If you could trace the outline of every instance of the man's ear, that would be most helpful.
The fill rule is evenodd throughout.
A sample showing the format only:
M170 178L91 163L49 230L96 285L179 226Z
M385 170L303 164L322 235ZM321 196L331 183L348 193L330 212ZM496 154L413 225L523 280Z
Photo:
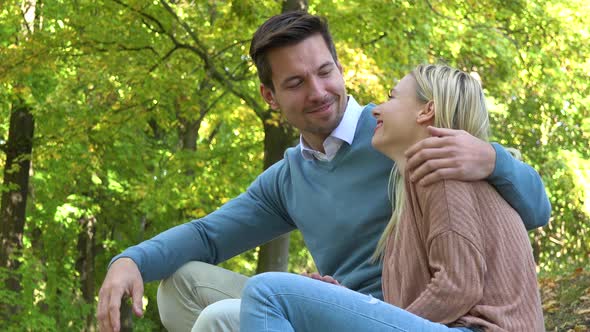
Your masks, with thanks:
M260 84L260 92L262 96L266 102L271 108L271 109L276 110L280 107L279 106L274 96L274 93L271 88L264 85L265 84Z
M421 125L426 124L432 124L434 123L435 111L435 106L433 101L432 100L427 102L423 108L419 111L416 122Z

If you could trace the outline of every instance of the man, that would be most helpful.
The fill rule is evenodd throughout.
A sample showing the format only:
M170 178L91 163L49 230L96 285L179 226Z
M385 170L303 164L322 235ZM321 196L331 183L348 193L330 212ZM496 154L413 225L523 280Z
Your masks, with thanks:
M327 25L321 18L300 12L292 12L270 18L256 32L251 43L250 54L258 69L261 94L270 107L281 110L288 121L301 131L300 145L287 150L284 158L261 174L245 192L206 217L170 229L149 240L128 249L113 259L99 295L98 317L101 331L119 330L119 307L122 296L131 295L135 314L140 315L143 282L164 279L158 291L158 304L163 324L171 331L192 330L200 331L235 330L239 329L239 295L247 278L214 265L296 228L301 231L321 275L332 275L326 281L336 280L348 288L382 299L381 284L381 266L370 261L384 227L391 215L387 184L392 162L371 147L371 139L376 123L370 112L373 105L362 107L346 93L342 72ZM412 170L411 179L425 185L444 178L467 180L487 179L518 212L529 229L545 225L548 220L550 208L540 177L530 167L515 160L500 146L487 144L463 132L435 129L431 130L434 136L409 149L407 167Z

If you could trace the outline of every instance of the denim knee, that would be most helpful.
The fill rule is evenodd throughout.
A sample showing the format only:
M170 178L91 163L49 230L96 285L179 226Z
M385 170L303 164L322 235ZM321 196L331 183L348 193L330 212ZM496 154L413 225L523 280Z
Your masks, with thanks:
M252 299L263 300L274 294L276 288L275 286L280 283L286 273L274 272L267 272L265 273L259 274L252 277L248 280L244 288L242 295L242 299Z

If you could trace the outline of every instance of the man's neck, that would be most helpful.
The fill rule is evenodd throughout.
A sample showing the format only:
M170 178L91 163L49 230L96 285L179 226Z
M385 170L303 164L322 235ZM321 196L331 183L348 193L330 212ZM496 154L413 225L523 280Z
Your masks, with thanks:
M329 135L309 135L302 134L303 141L311 148L315 150L320 152L325 153L324 146L323 144L325 140Z

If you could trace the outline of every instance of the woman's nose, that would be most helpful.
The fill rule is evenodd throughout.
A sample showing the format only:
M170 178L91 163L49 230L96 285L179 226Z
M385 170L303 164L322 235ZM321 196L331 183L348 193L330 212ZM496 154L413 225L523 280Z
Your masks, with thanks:
M379 107L376 107L372 109L372 115L376 118L378 118L379 114L380 116L380 112L378 108Z

